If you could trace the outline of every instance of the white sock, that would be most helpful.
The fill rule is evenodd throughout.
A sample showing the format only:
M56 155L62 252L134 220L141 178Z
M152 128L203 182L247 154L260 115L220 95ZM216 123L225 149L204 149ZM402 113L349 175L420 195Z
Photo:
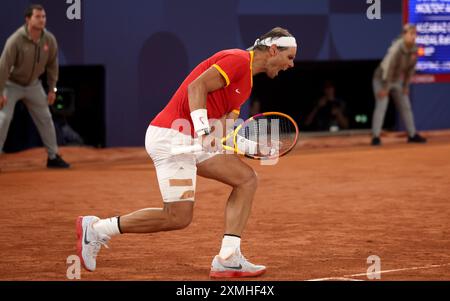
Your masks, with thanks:
M121 234L121 232L119 228L119 224L118 217L110 217L112 218L102 219L95 223L93 225L94 230L103 234L105 234L109 236L110 237Z
M224 235L222 242L221 251L220 249L219 255L222 259L226 259L232 255L236 250L236 249L240 250L240 246L241 238L236 236Z

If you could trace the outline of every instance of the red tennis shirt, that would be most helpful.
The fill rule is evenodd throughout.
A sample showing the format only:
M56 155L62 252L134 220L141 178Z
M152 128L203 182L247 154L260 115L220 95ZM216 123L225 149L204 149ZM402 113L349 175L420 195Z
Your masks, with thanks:
M205 71L212 66L217 69L226 81L226 86L213 92L208 93L206 104L209 119L219 119L225 115L233 111L239 114L241 105L249 98L251 91L253 82L252 77L252 71L253 51L248 51L237 49L230 49L218 52L209 58L200 63L187 77L180 86L164 109L151 121L150 125L166 128L172 128L172 123L178 119L184 119L189 121L191 128L191 135L194 136L194 127L190 115L190 111L188 97L188 86L192 82ZM177 129L181 132L187 132L186 129Z

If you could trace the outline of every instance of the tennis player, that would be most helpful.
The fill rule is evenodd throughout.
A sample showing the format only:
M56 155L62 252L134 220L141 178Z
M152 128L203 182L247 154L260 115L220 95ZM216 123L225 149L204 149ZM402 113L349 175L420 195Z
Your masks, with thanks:
M211 146L207 139L211 132L210 120L238 119L241 105L249 98L253 82L252 77L256 74L265 72L270 78L276 77L280 71L293 67L297 49L296 39L285 29L277 27L258 38L252 47L246 50L234 49L220 51L199 64L188 76L177 90L168 104L151 122L146 133L145 143L146 149L154 164L164 204L163 208L147 208L125 215L103 219L93 216L80 216L77 220L78 253L85 268L93 272L96 268L96 257L102 245L106 246L112 236L128 233L149 233L182 229L190 225L193 215L196 180L196 175L219 181L232 187L225 210L225 232L219 253L212 261L210 276L218 278L227 277L246 277L259 276L267 270L265 266L252 264L242 255L240 247L242 233L249 217L254 196L257 186L257 178L253 169L234 154L226 154L216 151L217 146ZM200 140L204 147L203 152L172 155L171 150L174 145L186 145L191 143L194 138Z

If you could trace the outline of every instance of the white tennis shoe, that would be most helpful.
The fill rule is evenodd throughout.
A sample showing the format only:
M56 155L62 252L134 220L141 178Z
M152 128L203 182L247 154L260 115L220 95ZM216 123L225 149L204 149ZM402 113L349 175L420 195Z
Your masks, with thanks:
M221 258L219 255L216 255L213 260L211 266L210 277L215 278L229 278L250 277L254 277L259 276L265 273L266 267L262 265L256 265L251 263L243 256L239 250L236 250L236 252L226 259Z
M93 229L93 224L99 220L99 218L95 216L79 216L76 222L77 244L77 253L80 259L82 264L86 270L90 271L94 271L96 268L96 258L100 250L102 245L108 248L107 244L110 239L108 235L99 233Z

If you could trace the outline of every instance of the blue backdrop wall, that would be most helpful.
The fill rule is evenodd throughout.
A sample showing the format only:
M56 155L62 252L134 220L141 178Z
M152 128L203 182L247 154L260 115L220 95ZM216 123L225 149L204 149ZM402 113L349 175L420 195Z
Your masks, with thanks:
M382 1L382 20L369 20L366 16L367 5L365 0L229 0L225 1L211 0L81 0L81 20L69 20L65 14L69 5L65 0L40 0L46 8L48 19L48 29L56 35L60 46L60 65L101 64L106 67L106 125L108 146L131 145L143 145L145 132L148 123L167 102L181 81L195 65L218 50L229 48L246 48L254 42L255 38L275 26L287 27L299 41L298 63L307 60L334 60L381 59L392 40L398 35L402 19L402 0ZM412 101L419 129L450 128L450 84L433 84L429 85L416 85L412 90ZM23 11L30 1L22 0L3 0L0 12L0 41L3 46L8 36L23 23Z

